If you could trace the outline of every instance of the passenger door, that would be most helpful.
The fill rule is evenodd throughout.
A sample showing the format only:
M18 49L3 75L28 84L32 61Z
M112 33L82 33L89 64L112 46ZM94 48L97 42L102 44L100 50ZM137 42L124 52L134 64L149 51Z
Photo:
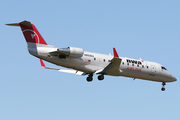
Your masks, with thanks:
M154 76L155 76L156 68L153 64L151 67L151 75Z

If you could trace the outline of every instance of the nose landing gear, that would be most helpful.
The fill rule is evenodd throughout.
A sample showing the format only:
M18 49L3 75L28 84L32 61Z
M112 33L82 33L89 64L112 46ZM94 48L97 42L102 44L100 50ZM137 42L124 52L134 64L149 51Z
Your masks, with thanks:
M164 85L165 87L166 83L164 82L162 82L162 86L161 90L164 91L165 91Z

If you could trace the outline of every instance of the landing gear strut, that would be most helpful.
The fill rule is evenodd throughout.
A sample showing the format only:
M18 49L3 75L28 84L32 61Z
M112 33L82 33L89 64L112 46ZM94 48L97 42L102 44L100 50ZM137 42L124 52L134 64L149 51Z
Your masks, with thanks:
M86 80L89 82L91 82L93 79L93 74L89 74Z
M162 86L161 90L164 91L165 91L164 85L165 87L166 83L164 82L162 82Z
M104 79L104 75L103 74L98 76L98 80L103 80Z

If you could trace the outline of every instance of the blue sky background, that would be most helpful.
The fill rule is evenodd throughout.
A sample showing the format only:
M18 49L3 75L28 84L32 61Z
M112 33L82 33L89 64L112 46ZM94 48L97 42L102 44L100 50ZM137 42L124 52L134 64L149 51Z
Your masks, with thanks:
M32 1L18 0L14 1L10 0L0 0L0 13L1 17L0 22L0 48L1 60L0 64L1 68L0 83L0 120L80 120L148 120L180 120L180 82L167 83L165 92L161 92L161 83L141 80L134 80L130 78L105 76L105 80L99 82L95 74L93 82L88 83L85 76L77 76L72 74L62 73L55 71L41 68L39 60L28 53L27 46L23 35L19 27L10 27L3 24L20 22L24 20L28 20L35 24L41 34L48 44L58 47L66 47L70 46L83 48L86 51L101 53L106 54L112 53L112 48L115 47L118 52L119 56L145 60L157 62L163 65L179 80L180 76L179 71L179 64L180 58L179 54L180 36L180 1L150 0L152 1L130 0L126 1L114 0L109 1L105 0L69 0L65 1L57 0L46 1L40 0L30 0ZM46 62L46 66L55 66L53 65Z

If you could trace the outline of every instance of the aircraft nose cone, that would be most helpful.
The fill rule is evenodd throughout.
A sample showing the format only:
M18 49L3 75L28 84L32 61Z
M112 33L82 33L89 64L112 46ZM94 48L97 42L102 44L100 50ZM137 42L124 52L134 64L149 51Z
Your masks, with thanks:
M172 80L176 81L178 80L174 77L174 79Z
M172 77L170 77L173 82L178 80L171 74L170 76Z

